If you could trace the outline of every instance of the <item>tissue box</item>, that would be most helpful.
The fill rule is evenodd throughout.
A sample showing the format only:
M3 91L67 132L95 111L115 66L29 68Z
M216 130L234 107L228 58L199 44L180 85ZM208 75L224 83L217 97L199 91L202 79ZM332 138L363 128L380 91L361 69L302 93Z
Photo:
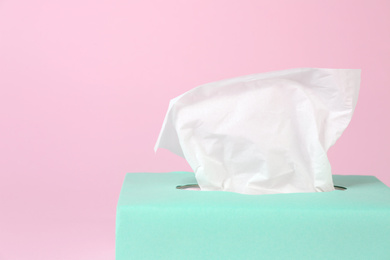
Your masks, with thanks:
M347 187L345 191L338 190L330 192L262 195L247 195L218 191L197 191L176 189L176 185L195 184L196 180L193 173L185 172L173 172L169 173L130 173L126 175L117 207L116 232L116 260L134 259L291 259L390 259L390 189L373 176L333 176L335 185Z

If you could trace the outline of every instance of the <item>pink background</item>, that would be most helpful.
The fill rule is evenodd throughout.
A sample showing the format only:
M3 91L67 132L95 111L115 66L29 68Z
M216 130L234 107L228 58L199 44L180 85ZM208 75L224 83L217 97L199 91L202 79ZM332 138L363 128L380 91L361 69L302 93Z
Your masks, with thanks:
M359 100L352 122L329 154L334 174L375 175L389 186L390 125L389 121L390 103L390 1L382 0L359 1L355 0L307 1L256 0L233 1L211 0L159 1L81 0L61 1L39 0L31 1L1 0L0 8L0 259L114 259L115 241L115 210L122 182L127 172L155 172L190 170L185 160L164 150L154 153L153 149L170 99L200 84L241 75L299 67L362 68L362 80Z

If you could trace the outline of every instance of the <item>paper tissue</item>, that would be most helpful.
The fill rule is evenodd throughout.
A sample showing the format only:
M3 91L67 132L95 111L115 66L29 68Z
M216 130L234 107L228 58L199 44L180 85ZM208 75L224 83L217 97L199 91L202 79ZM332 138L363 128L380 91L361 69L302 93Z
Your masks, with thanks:
M155 149L165 148L186 159L193 170L201 190L215 190L228 191L246 194L264 194L330 191L334 190L330 165L327 155L327 151L341 135L350 121L357 101L360 84L360 70L346 69L300 68L245 76L206 84L191 90L171 100Z

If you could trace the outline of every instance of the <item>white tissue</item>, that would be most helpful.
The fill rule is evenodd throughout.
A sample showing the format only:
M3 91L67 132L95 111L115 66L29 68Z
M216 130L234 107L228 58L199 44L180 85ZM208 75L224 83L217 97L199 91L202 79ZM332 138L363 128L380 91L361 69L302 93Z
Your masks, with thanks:
M251 194L261 194L334 191L330 164L326 152L337 140L350 122L357 101L360 84L360 70L337 69L300 68L245 76L211 83L199 86L171 100L155 149L165 148L176 154L185 158L194 171L201 190L217 190Z

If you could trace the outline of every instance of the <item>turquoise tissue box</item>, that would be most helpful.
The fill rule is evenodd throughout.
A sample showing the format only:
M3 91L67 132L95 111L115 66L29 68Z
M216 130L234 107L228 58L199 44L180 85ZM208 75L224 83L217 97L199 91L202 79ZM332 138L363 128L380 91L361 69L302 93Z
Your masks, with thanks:
M169 173L131 173L127 174L121 191L117 207L116 232L116 260L167 259L241 259L390 259L390 189L373 176L333 176L335 185L345 186L348 190L328 192L261 195L248 195L217 191L197 191L176 189L176 185L195 184L196 180L193 173L185 172L171 172Z

